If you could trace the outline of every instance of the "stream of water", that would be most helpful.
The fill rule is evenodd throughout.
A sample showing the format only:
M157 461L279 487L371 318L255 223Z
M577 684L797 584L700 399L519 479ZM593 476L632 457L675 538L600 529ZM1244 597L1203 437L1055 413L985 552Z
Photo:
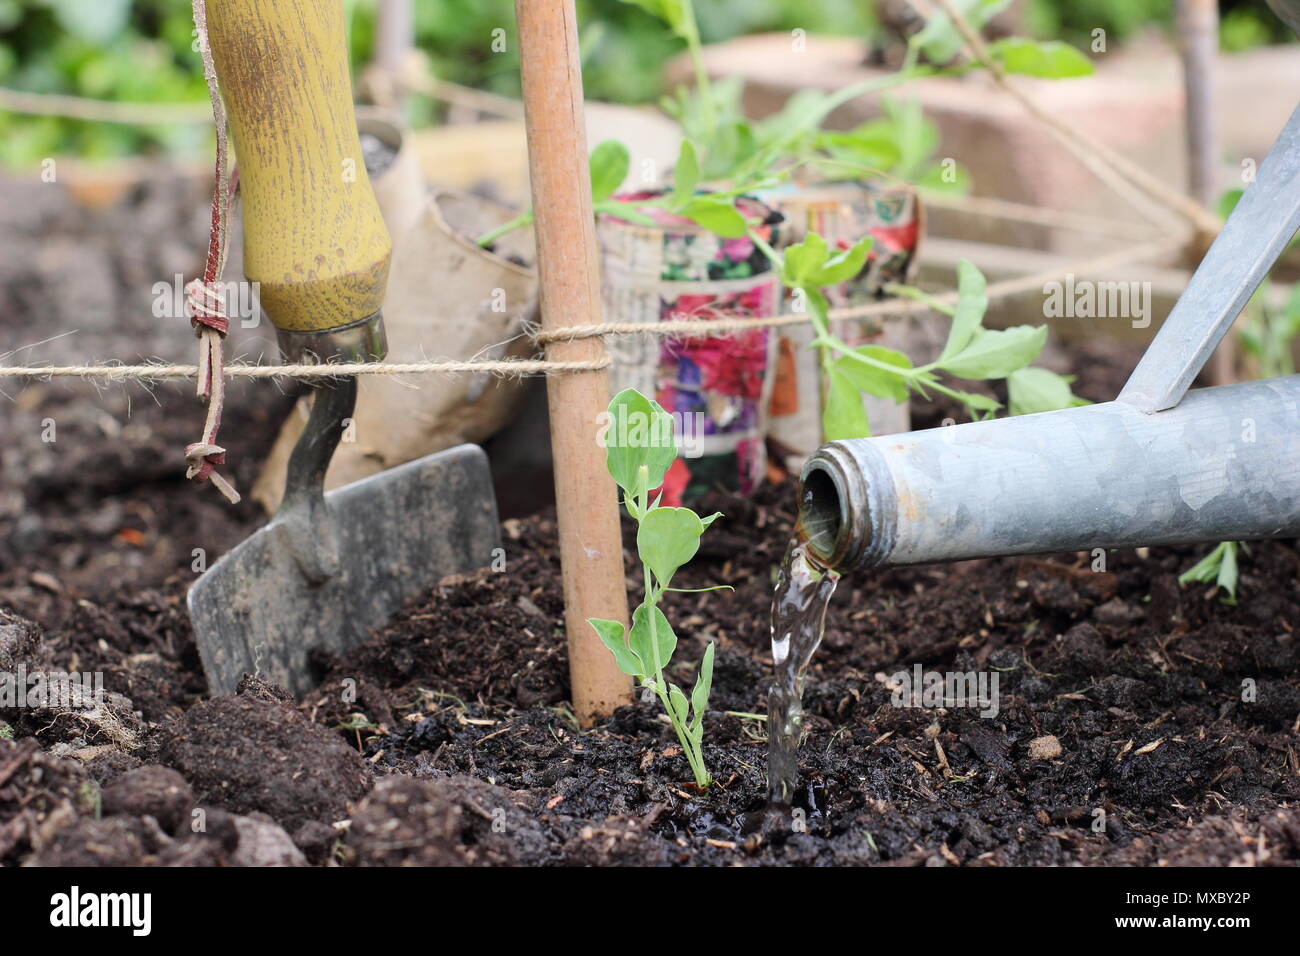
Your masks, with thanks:
M773 808L783 809L791 807L798 776L797 750L802 732L803 720L802 702L806 670L822 639L826 611L839 579L839 573L821 567L807 555L806 544L795 538L790 544L780 570L771 612L771 640L775 679L770 693L767 725L769 802Z

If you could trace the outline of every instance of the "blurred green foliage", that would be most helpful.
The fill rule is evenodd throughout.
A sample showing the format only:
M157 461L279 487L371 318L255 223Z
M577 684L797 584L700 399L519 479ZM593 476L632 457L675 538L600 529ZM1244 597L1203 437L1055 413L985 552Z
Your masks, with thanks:
M592 98L620 102L647 102L662 93L662 63L683 50L683 45L653 17L634 6L614 0L577 0L579 23L583 25L582 40L586 91ZM432 57L436 73L443 78L508 94L518 93L518 58L514 36L514 0L440 0L417 3L416 28L417 44ZM812 33L863 35L871 28L870 3L863 0L701 0L696 7L703 41L716 42L747 33L801 27ZM373 12L376 0L350 0L354 8L352 50L354 62L365 61L373 42ZM507 32L507 51L502 55L491 51L492 30L500 28Z
M1088 50L1094 29L1105 29L1108 44L1125 41L1146 28L1172 29L1176 0L1026 0L1025 21L1029 33L1034 36L1061 39ZM1236 52L1266 44L1291 41L1295 36L1269 9L1263 0L1219 0L1220 16L1220 48L1229 52Z
M0 0L0 85L28 91L140 103L204 102L207 96L193 39L189 0ZM519 93L519 56L516 49L514 0L420 0L416 6L416 42L430 57L438 77L510 95ZM681 51L681 43L644 12L616 0L577 0L586 66L586 86L592 99L645 102L660 95L664 62ZM30 165L46 156L69 154L95 159L156 151L189 152L207 149L210 132L201 125L140 127L26 116L0 111L0 164ZM701 31L708 43L759 30L803 29L828 33L863 34L870 26L870 4L851 0L709 0L701 5ZM368 61L373 44L375 0L344 0L354 66ZM496 30L504 30L504 52L491 49Z
M40 93L60 93L127 102L204 102L206 95L193 42L189 0L0 0L0 85ZM510 95L518 93L518 64L512 0L420 0L415 4L417 40L442 78ZM619 0L577 0L589 97L620 102L650 102L662 93L662 64L683 50L683 43L643 10ZM0 163L25 165L54 154L73 154L93 159L155 151L190 152L207 148L211 134L202 124L137 127L0 113ZM696 9L703 41L715 42L746 33L801 28L809 32L865 36L875 28L871 0L697 0ZM1150 23L1168 25L1172 0L1027 0L1026 16L1030 34L1071 40L1086 49L1093 28L1107 29L1109 42L1122 41ZM1289 35L1259 0L1226 0L1222 36L1225 49L1237 49ZM373 43L376 0L344 0L354 65L368 61ZM505 51L493 51L494 31L504 31Z
M1094 29L1105 29L1108 44L1123 41L1146 27L1154 25L1167 28L1172 22L1174 0L1027 0L1025 7L1026 26L1032 35L1067 40L1088 49Z
M0 85L37 93L59 93L127 102L204 102L207 96L193 39L189 0L0 0ZM430 56L437 76L512 96L519 91L513 0L422 0L415 4L417 44ZM663 62L681 51L681 44L649 15L618 0L578 0L588 96L622 102L648 102L660 94ZM0 113L0 164L25 165L54 154L73 154L92 159L163 150L183 152L205 149L211 134L200 125L144 128ZM813 32L863 34L870 28L869 3L857 0L706 0L700 8L701 31L707 43L753 31L803 28ZM344 0L354 66L368 61L373 44L376 0ZM496 30L504 30L505 52L492 51Z
M192 24L187 0L0 0L0 85L38 93L60 93L127 102L205 101L206 92L198 56L192 49ZM202 125L171 124L143 128L42 117L20 116L0 110L0 162L22 166L54 154L73 154L93 160L145 151L192 151L205 146L211 135Z

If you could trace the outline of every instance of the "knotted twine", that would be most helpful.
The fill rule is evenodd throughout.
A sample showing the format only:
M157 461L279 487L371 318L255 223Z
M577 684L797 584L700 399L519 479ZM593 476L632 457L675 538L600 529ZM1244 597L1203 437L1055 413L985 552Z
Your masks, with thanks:
M215 178L209 243L203 276L186 284L186 311L199 342L197 396L207 400L207 413L201 440L186 446L184 455L187 463L186 478L200 484L208 480L232 503L239 503L240 496L231 483L216 470L216 466L225 464L226 449L216 442L224 407L225 365L223 344L229 328L224 291L220 283L228 253L228 220L238 195L238 171L229 167L226 111L222 101L208 37L205 0L191 0L196 36L212 107L216 136Z

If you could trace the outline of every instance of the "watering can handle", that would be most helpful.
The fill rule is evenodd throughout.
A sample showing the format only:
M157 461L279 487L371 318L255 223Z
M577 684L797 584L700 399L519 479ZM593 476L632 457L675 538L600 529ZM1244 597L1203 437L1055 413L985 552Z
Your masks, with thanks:
M1298 106L1261 165L1255 180L1246 190L1120 394L1118 399L1151 414L1177 405L1218 344L1300 227L1300 110Z
M366 173L353 106L341 0L207 0L209 39L238 157L243 204L245 275L260 286L259 301L284 341L284 333L328 333L372 319L382 307L391 256L391 242Z

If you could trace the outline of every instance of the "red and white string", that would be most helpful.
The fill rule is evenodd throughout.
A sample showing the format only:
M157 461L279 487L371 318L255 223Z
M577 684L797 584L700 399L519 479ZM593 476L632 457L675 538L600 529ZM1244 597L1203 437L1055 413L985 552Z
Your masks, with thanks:
M186 446L187 478L201 484L208 480L232 503L238 503L240 496L231 483L215 469L226 462L226 449L217 443L225 399L224 340L230 328L221 280L227 258L230 214L238 196L238 172L230 169L226 111L220 93L208 36L205 0L192 0L196 36L212 107L216 136L215 178L208 252L203 275L186 285L186 310L199 341L197 395L207 401L207 413L201 440Z

